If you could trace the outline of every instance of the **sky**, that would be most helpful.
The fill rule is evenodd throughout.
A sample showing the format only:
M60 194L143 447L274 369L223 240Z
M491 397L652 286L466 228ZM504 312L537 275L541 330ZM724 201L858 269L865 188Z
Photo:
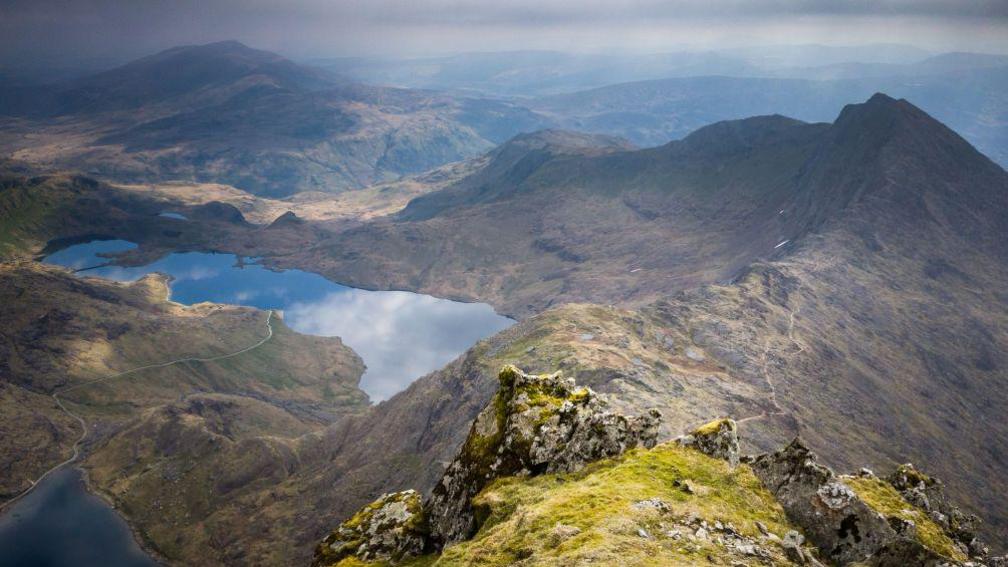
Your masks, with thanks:
M391 56L426 56L471 51L504 51L522 49L547 49L577 52L652 52L760 45L817 43L831 45L894 43L912 44L930 51L973 51L1008 53L1008 0L397 0L0 0L0 63L44 61L67 62L89 58L130 59L174 46L231 39L296 58L372 55Z

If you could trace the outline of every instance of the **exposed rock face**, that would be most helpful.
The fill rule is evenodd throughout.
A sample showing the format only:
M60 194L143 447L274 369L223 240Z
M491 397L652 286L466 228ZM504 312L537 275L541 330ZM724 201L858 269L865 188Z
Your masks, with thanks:
M576 389L572 379L563 379L559 373L548 375L529 375L510 365L503 368L499 375L500 389L490 403L476 419L466 441L434 490L428 503L432 539L436 545L444 545L467 539L477 526L470 500L493 479L501 476L528 475L576 470L593 461L618 455L635 446L654 447L661 417L657 410L651 410L648 415L632 418L606 411L604 400L589 388Z
M921 473L909 465L901 465L886 483L864 468L858 476L839 477L828 468L817 463L816 457L798 438L777 453L761 455L749 461L754 473L773 494L793 521L802 527L812 542L819 547L824 556L841 565L855 562L880 567L958 565L983 565L988 549L975 535L976 519L963 513L945 498L940 482Z
M945 494L943 482L919 471L911 464L907 463L898 467L886 480L909 502L926 511L932 520L943 528L968 556L981 558L987 556L988 550L978 537L977 530L980 521L977 516L965 513L952 503Z
M805 529L807 535L823 552L825 556L841 564L863 560L895 538L896 534L883 517L869 507L827 467L817 464L815 455L797 438L784 449L775 453L760 455L750 464L756 475L775 496L789 516Z
M425 547L427 528L420 495L414 489L387 494L365 507L351 518L344 522L317 546L313 566L319 567L333 565L348 557L355 557L364 561L387 561L394 562L421 554Z
M738 465L740 450L736 422L731 419L719 419L706 424L696 429L689 434L675 440L682 445L692 447L712 457L728 461L733 467Z

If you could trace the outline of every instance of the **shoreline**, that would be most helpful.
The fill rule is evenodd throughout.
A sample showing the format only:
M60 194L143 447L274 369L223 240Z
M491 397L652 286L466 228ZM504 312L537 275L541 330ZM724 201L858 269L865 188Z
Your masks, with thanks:
M85 491L101 500L107 506L122 520L129 530L132 538L137 547L147 555L157 564L163 566L169 566L172 562L144 538L141 530L117 504L114 497L97 488L92 481L88 470L82 466L74 466L73 468L79 471L84 485Z

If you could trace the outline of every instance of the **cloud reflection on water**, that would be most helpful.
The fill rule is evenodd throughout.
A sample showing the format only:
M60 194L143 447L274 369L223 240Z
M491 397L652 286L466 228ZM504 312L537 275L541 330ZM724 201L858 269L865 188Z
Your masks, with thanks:
M285 311L285 322L296 330L313 335L338 336L363 358L368 367L360 386L376 401L384 400L401 390L416 378L443 366L480 339L508 327L513 321L497 314L487 304L467 304L402 291L382 292L349 289L341 292L331 293L317 301L292 303Z
M148 273L159 272L172 276L172 300L185 304L207 301L284 310L286 324L294 330L308 334L339 337L361 356L368 367L360 386L377 403L406 388L416 378L442 367L479 340L513 324L512 320L497 314L486 304L456 302L403 291L367 291L336 284L319 275L298 270L273 271L251 262L239 267L233 254L174 253L145 266L135 267L103 266L85 271L80 274L132 282ZM92 242L73 246L48 256L46 262L79 269L99 265L109 260L96 255L121 251L136 247L131 243L119 240Z

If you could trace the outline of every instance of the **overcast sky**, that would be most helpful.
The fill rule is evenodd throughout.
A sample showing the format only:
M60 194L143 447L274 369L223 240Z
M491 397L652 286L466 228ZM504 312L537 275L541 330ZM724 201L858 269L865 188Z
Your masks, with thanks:
M468 51L547 49L588 52L618 50L651 52L687 48L702 49L760 44L817 43L843 45L883 42L911 44L935 51L966 50L1008 53L1008 0L439 0L0 0L0 58L2 62L89 57L131 58L176 45L232 39L297 58L345 55L426 55Z

